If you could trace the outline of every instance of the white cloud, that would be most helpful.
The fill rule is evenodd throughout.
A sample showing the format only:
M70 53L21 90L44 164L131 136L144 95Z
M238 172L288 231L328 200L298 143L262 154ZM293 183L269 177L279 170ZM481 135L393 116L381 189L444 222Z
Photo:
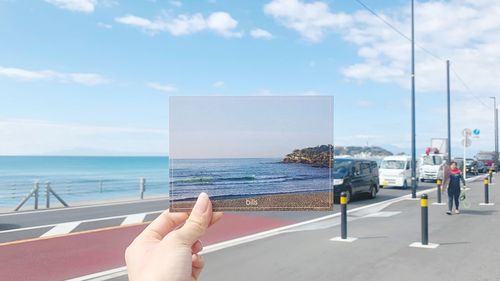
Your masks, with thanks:
M221 35L225 37L243 37L243 32L239 32L233 31L237 28L238 22L234 19L226 12L215 12L208 17L206 21L208 28Z
M224 81L216 81L213 85L213 87L220 88L224 86L225 85Z
M500 12L496 0L473 1L469 0L453 0L443 1L434 0L415 3L416 40L419 45L439 56L452 61L452 67L459 73L474 91L494 93L500 86L500 80L495 78L500 77L500 24ZM358 49L357 53L361 61L344 67L341 71L348 78L363 81L368 80L385 83L395 83L405 88L410 87L410 42L394 31L368 11L360 10L349 14L332 12L327 3L318 1L309 3L299 0L274 0L264 6L264 12L273 17L280 23L289 28L296 31L303 37L314 42L320 42L329 31L341 35L343 39ZM418 91L441 91L445 89L445 65L443 61L439 61L417 47L416 52L416 81ZM377 11L380 16L407 35L410 35L410 10L407 5L384 11ZM464 91L463 87L454 74L452 84L454 90Z
M345 26L349 24L350 20L350 16L340 13L331 13L328 4L319 1L308 3L303 2L299 0L274 0L264 6L264 13L271 16L283 25L298 32L301 36L310 41L315 42L320 42L324 35L328 32L337 28Z
M168 129L151 129L128 127L117 127L64 123L58 123L41 120L15 119L0 119L0 155L45 155L49 154L80 155L96 154L101 155L167 154L168 144Z
M273 38L272 34L268 31L262 29L256 28L258 29L253 29L250 33L253 38L264 39L271 39Z
M162 84L151 82L149 83L147 83L146 86L152 89L159 90L157 91L162 91L168 93L176 92L177 90L177 88L175 86L166 84Z
M159 18L152 20L132 15L128 15L116 18L115 21L124 24L138 27L146 31L154 33L161 32L167 32L174 36L188 35L202 31L207 30L214 32L224 37L242 37L244 32L236 30L238 23L231 15L225 12L214 12L206 18L200 13L189 15L181 14L174 18Z
M90 13L94 12L97 2L96 0L45 0L46 2L55 6L61 9L65 9L67 10L79 12Z
M40 81L44 80L51 81L55 81L65 83L75 83L84 85L91 86L109 83L110 81L104 77L98 74L92 73L63 73L50 70L46 70L36 71L17 68L13 68L5 67L0 66L0 76L16 79L22 81Z

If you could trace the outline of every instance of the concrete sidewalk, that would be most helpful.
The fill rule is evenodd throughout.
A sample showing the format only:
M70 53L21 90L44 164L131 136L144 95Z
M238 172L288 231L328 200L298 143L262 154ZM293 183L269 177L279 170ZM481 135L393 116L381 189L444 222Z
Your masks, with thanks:
M500 281L500 202L495 201L500 198L500 183L490 187L490 202L498 203L493 206L478 206L484 200L482 180L469 184L469 200L472 206L468 209L462 208L462 214L449 216L445 212L447 207L432 205L436 200L436 191L429 192L429 242L441 244L435 249L409 248L410 243L420 241L420 204L418 200L402 200L375 212L355 212L349 215L348 235L359 239L352 243L329 241L333 237L341 235L337 218L331 219L328 223L320 222L282 234L212 252L205 255L207 265L200 280L363 280L435 280ZM447 195L443 194L443 201L447 201Z

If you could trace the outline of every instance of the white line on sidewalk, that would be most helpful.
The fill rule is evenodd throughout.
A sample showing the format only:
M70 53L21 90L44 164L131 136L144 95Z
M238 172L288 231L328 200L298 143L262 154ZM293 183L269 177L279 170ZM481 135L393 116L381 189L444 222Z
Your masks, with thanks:
M0 231L0 234L12 232L30 230L44 228L49 227L53 227L60 224L70 223L72 222L63 222L65 223L54 224L44 225L31 227L12 229L8 230ZM79 221L79 223L93 222L106 220L113 219L122 218L134 215L136 214L127 214L125 215L113 216L93 219L83 220ZM154 214L163 212L165 210L161 210L157 211L153 211L140 214L145 216L150 214Z
M125 218L121 224L121 225L125 225L138 223L142 223L146 216L146 214L144 213L140 214L136 214L130 215Z
M81 222L79 221L75 222L72 222L59 224L55 226L48 231L39 237L46 237L50 236L66 234L69 233L77 227Z

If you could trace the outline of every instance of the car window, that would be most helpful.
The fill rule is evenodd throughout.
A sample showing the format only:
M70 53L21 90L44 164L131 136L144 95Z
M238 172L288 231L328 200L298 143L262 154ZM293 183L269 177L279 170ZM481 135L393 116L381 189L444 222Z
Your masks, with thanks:
M371 164L364 162L360 164L361 171L361 175L367 175L371 173L370 169L370 165Z

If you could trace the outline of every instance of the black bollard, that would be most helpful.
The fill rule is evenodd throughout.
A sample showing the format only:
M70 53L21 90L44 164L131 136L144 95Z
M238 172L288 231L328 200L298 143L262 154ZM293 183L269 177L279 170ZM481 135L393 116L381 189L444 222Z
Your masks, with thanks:
M421 223L422 239L421 244L424 245L428 245L428 198L427 194L423 194L421 197Z
M485 178L484 181L484 193L485 199L484 203L487 204L489 204L489 189L488 191L489 187L488 178Z
M440 204L442 203L441 192L442 181L439 178L437 181L437 203Z
M346 192L342 192L341 195L340 199L341 209L341 239L347 239L347 197Z

